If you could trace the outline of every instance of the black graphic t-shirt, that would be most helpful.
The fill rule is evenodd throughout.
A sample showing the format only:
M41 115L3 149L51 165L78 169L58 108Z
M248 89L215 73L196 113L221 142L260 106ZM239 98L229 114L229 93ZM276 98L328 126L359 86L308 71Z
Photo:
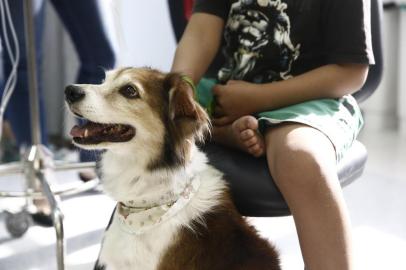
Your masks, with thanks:
M370 36L369 7L369 0L197 0L193 12L202 12L218 16L225 21L224 36L223 44L216 61L211 66L207 75L211 77L216 77L222 82L232 79L261 83L283 80L327 64L351 63L374 64Z

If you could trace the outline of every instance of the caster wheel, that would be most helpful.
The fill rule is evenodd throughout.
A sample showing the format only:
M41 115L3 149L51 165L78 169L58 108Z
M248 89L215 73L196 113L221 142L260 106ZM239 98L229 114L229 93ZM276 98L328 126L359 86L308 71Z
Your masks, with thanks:
M29 213L25 211L20 211L22 212L14 213L6 212L6 226L7 230L12 236L16 238L20 237L25 234L25 233L28 229L30 225L30 217Z

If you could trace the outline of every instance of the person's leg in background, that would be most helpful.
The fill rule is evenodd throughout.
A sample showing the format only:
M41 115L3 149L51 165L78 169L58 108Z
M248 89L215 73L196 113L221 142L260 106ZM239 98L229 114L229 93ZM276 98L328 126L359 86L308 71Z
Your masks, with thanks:
M23 0L14 0L9 2L10 9L12 18L18 39L19 43L20 59L17 73L18 77L14 92L10 100L6 110L5 117L8 121L15 136L18 146L28 146L32 144L31 134L30 111L28 80L28 74L25 33L24 25ZM37 77L39 95L40 113L40 123L42 138L42 143L46 145L48 140L45 118L44 104L42 92L42 85L40 76L42 53L42 36L44 20L43 0L35 0L34 5L35 16L36 44ZM3 53L4 79L6 80L12 69L12 63L3 45ZM4 41L4 34L1 30L1 40ZM9 41L11 38L11 33L8 31ZM4 84L2 82L1 95L3 91Z
M103 20L96 0L77 1L65 0L51 0L54 7L60 17L72 40L79 57L80 63L80 67L77 78L77 83L94 84L101 83L105 76L104 71L113 68L115 64L115 55L110 42L104 28ZM81 150L80 157L80 161L92 161L97 160L97 152Z

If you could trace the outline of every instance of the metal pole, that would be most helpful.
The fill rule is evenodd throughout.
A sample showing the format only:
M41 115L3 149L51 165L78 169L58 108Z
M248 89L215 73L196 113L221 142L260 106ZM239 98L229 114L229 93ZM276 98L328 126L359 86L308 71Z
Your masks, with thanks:
M26 45L27 57L28 79L29 94L30 106L31 126L32 144L37 145L41 144L41 134L39 114L39 99L37 79L36 58L35 28L34 25L35 23L33 7L33 1L29 0L23 0L24 4L24 11L25 33Z

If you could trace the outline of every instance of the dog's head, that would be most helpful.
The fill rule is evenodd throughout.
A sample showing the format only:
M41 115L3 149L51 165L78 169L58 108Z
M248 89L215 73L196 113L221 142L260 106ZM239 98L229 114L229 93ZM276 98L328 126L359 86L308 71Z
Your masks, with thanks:
M124 68L107 72L105 81L99 85L71 85L65 88L66 103L73 114L88 121L85 125L73 127L71 131L74 144L81 148L88 149L104 149L127 155L135 155L144 159L149 169L160 167L171 167L185 164L191 145L196 139L200 140L208 129L209 123L207 113L193 100L193 90L189 83L185 82L180 74L174 73L165 74L156 70L144 68Z

